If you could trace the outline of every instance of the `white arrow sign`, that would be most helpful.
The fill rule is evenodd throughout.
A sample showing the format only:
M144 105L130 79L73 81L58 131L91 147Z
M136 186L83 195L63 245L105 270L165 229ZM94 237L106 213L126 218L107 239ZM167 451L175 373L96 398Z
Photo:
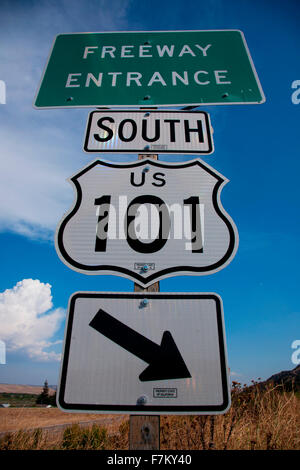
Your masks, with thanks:
M234 223L222 207L220 200L220 190L228 180L199 159L177 165L148 159L126 164L117 164L97 160L87 166L70 179L77 192L75 205L59 224L56 235L56 250L62 261L72 269L87 274L116 274L129 278L142 285L147 286L158 280L177 274L201 275L214 273L227 266L237 251L238 235Z
M214 414L226 412L230 404L230 395L228 385L228 373L222 302L218 295L210 293L101 293L78 292L71 297L69 304L69 314L66 327L64 351L58 396L58 404L65 411L83 411L109 413L149 414L153 413L182 414Z

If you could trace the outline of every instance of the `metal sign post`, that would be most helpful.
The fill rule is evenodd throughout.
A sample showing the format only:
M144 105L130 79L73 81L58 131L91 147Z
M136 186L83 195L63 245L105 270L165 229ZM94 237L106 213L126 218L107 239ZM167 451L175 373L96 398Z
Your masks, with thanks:
M134 415L130 415L129 426L129 450L160 450L160 416L143 415L139 416ZM138 284L134 282L134 292L160 292L160 285L159 281L147 287L142 287ZM148 155L140 154L138 157L139 161L149 156ZM148 157L158 161L158 155L153 154Z

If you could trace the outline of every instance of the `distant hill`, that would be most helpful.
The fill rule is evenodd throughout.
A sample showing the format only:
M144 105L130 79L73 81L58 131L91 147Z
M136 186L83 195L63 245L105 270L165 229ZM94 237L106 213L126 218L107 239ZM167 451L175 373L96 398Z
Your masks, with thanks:
M265 381L261 383L263 384L272 383L275 385L282 385L285 390L289 391L293 390L298 391L300 391L300 364L293 369L289 371L283 371L275 374Z
M29 394L34 394L38 395L42 392L43 388L43 386L22 385L6 384L0 384L0 393L8 393ZM51 394L55 393L55 389L50 386L49 389L49 393Z

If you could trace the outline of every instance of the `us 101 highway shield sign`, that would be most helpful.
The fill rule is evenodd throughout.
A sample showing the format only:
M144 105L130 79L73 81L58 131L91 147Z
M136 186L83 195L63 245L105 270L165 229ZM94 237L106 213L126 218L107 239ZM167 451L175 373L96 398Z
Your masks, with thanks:
M130 163L120 164L95 160L70 179L76 191L76 203L59 223L56 234L56 250L62 261L70 268L86 274L116 274L132 280L143 286L147 286L158 280L175 275L200 275L214 273L228 265L236 253L238 241L238 234L234 223L222 206L219 195L227 179L199 159L183 163L172 164L150 159Z

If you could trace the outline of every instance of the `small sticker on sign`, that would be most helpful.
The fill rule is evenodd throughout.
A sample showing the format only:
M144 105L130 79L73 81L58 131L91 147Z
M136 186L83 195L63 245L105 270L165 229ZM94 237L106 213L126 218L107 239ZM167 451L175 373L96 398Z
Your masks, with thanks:
M153 397L156 398L177 398L177 388L154 388L153 391Z
M166 145L162 145L154 144L150 146L151 150L167 150L168 148L168 146Z
M155 270L155 263L134 263L134 269L136 270ZM146 266L146 269L145 268Z

